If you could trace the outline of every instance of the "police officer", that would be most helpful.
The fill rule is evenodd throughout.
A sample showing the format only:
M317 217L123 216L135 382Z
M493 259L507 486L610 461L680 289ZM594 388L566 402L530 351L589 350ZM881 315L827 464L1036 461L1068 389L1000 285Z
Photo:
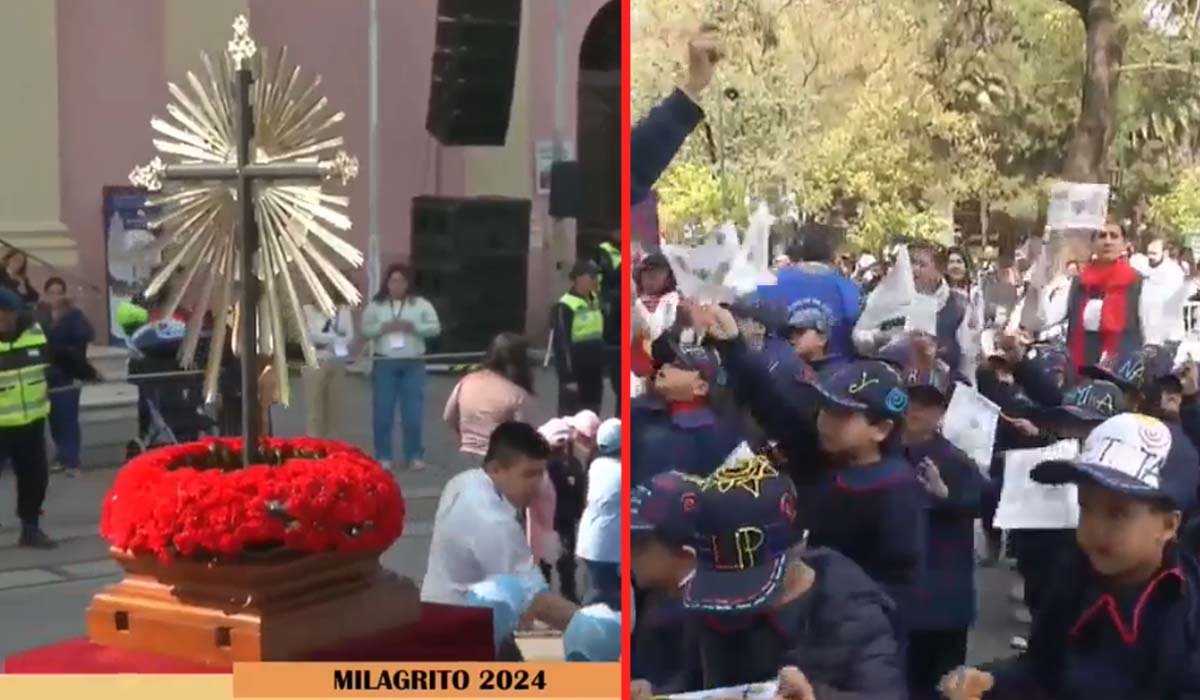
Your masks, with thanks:
M606 349L605 336L605 322L597 289L598 285L599 268L593 261L581 260L570 270L571 287L554 306L552 322L554 343L553 352L559 380L559 415L571 415L583 409L589 409L599 413L602 404Z
M45 334L29 313L24 312L22 299L6 287L0 290L0 463L9 462L16 476L18 516L22 525L18 546L43 549L52 549L58 545L41 530L39 521L48 483L48 464L45 437L45 422L50 410L47 388L46 370L52 361Z
M596 262L600 271L600 293L604 317L604 338L607 349L606 360L609 378L614 396L621 397L622 387L621 348L622 320L622 278L621 274L622 252L620 245L620 229L611 232L612 238L599 244ZM617 413L619 417L621 401L616 400Z

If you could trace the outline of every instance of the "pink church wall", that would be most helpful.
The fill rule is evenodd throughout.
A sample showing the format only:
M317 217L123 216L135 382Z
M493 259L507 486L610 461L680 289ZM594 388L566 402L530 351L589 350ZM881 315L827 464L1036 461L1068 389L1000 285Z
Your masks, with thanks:
M322 90L333 108L347 113L342 130L348 151L360 157L360 177L348 187L354 229L347 237L365 253L368 230L368 168L379 167L381 253L386 264L409 256L411 198L421 194L463 195L467 164L461 149L442 148L424 131L437 3L430 0L379 3L380 39L380 163L368 162L368 6L366 0L248 0L252 32L263 47L288 46L290 62L301 65L306 75L323 75ZM151 114L163 112L166 100L163 34L165 11L162 0L124 0L118 13L110 0L58 0L63 219L80 247L80 275L102 290L106 288L100 189L106 184L125 184L130 168L153 157L148 121ZM530 109L528 122L512 126L529 130L529 143L554 138L555 22L558 2L531 0L524 6L531 23L527 31ZM565 25L567 53L566 134L575 139L579 47L590 21L607 0L575 0ZM530 251L528 331L544 332L547 306L560 290L546 289L543 250ZM107 326L103 298L85 299L84 307L99 329ZM546 198L534 196L535 215L545 223ZM532 177L534 154L527 153Z
M79 269L67 271L106 291L106 270L101 191L105 185L125 185L132 166L148 161L153 155L148 121L153 113L162 113L166 98L163 36L164 6L161 0L123 0L118 10L110 0L57 0L58 28L61 218L78 244ZM105 292L77 288L73 293L103 338L107 325ZM41 283L45 272L37 271L34 282Z

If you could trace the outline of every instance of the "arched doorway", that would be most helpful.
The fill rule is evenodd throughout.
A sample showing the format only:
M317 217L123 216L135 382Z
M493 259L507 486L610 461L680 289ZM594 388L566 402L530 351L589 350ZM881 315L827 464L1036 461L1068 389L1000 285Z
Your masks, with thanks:
M622 27L621 2L611 0L600 8L589 24L580 47L578 94L577 141L581 188L581 210L577 220L576 248L579 255L589 256L610 231L621 228L621 199L619 195L621 176L621 31Z

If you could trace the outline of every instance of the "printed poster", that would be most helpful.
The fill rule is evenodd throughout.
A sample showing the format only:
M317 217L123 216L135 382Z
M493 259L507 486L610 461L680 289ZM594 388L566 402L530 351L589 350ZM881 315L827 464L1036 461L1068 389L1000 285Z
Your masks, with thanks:
M1074 529L1079 523L1079 510L1076 485L1072 484L1054 486L1036 483L1030 474L1036 466L1044 461L1074 459L1079 453L1079 442L1074 440L1064 440L1043 448L1005 452L1004 484L994 520L994 528L1009 530L1034 529Z
M945 438L969 456L984 474L988 473L991 463L997 425L1000 417L1000 408L973 387L962 383L958 383L944 417L942 431Z
M1059 182L1052 185L1047 215L1047 227L1053 230L1066 230L1073 229L1096 230L1102 229L1106 222L1110 187L1106 184L1096 184Z
M149 230L148 221L157 215L157 209L146 206L148 192L140 188L120 186L107 186L102 189L105 244L107 259L107 284L111 342L123 345L124 335L116 321L116 309L122 302L130 300L145 288L161 261L161 256L153 248L157 236Z
M727 224L720 227L702 244L697 246L679 245L664 245L661 250L667 258L677 282L680 295L702 303L724 303L732 301L735 295L733 290L725 285L726 279L739 255L740 247L737 232L733 225Z
M555 142L551 140L543 140L537 142L535 146L535 168L537 188L537 195L549 195L551 191L551 172L554 161L571 161L575 159L573 142L564 142L561 149L557 148Z

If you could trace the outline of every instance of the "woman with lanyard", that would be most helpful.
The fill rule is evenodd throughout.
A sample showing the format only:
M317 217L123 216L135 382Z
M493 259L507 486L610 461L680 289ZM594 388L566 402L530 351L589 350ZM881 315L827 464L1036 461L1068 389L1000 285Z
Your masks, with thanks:
M400 404L403 439L404 461L412 470L425 469L422 437L426 376L425 357L427 340L438 336L442 330L435 308L425 299L411 293L411 274L406 265L394 264L387 269L381 287L363 313L361 334L373 343L372 391L373 395L373 428L375 456L385 468L392 468L393 446L392 436L396 404Z

